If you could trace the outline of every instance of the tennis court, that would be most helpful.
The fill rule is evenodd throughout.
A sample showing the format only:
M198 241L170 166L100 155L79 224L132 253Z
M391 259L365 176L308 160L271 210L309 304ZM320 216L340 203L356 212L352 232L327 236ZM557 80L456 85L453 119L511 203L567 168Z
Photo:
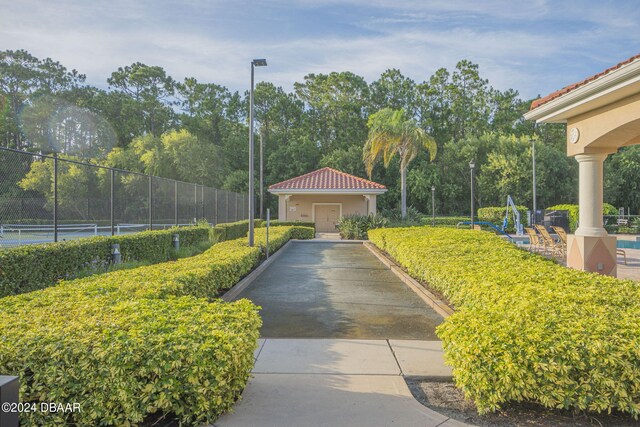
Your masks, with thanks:
M36 225L20 224L2 224L0 227L0 249L24 245L54 242L54 237L55 233L53 224ZM93 223L79 223L77 224L64 224L58 226L58 241L66 241L90 237L99 236L124 235L149 230L149 224L115 224L112 231L112 226L103 226ZM153 230L159 230L169 228L177 224L153 224ZM178 224L178 226L184 226L195 225L192 223L187 224Z

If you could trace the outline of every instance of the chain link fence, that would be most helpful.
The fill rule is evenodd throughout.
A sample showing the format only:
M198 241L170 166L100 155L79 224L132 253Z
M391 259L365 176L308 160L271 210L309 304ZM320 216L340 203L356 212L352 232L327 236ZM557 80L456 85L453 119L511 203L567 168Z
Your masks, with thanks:
M248 218L247 195L184 182L44 155L31 153L0 147L0 248L31 244L68 240L97 235L112 235L129 233L152 229L161 229L177 225L191 225L204 220L213 225L224 222L232 222Z

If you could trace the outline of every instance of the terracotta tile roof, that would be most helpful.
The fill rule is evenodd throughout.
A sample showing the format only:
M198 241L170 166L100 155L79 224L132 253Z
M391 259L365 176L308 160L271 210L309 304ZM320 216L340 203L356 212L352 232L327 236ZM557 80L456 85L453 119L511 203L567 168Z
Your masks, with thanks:
M550 94L542 98L537 99L532 102L530 110L532 110L580 87L585 85L590 82L595 80L636 60L640 59L640 53L620 63L588 78L579 82L572 84Z
M387 188L383 185L327 167L271 185L268 190L383 190Z

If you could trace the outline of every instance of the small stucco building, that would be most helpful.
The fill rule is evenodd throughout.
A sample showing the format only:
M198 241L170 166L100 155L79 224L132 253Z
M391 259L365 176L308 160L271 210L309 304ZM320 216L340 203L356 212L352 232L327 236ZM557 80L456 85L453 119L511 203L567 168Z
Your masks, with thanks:
M368 215L376 213L376 197L388 190L384 185L336 170L326 167L315 171L271 185L268 189L269 192L279 197L278 219L282 221L303 221L316 223L316 232L336 232L336 225L343 216L354 214Z

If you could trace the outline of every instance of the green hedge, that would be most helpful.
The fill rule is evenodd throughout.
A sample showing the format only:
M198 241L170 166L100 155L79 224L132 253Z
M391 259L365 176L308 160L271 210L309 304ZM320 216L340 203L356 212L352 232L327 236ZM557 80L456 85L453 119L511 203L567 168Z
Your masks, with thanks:
M470 221L470 216L454 216L440 217L436 216L435 220L436 226L447 227L456 227L457 223L464 222ZM432 216L424 216L421 220L422 224L430 226L432 223Z
M478 209L478 220L484 222L490 222L501 228L503 223L506 211L506 207L484 207ZM528 208L524 206L516 206L517 209L520 215L520 220L522 224L526 225L527 221L527 214ZM510 207L508 216L509 220L507 230L513 232L515 231L515 224L513 220L513 213Z
M194 226L192 227L180 227L164 230L146 231L133 234L108 237L94 237L69 241L23 246L0 251L0 297L28 292L54 285L59 279L71 277L79 271L94 267L99 268L108 264L111 256L111 244L119 243L124 261L145 260L156 262L167 260L172 248L172 235L176 233L180 235L181 246L187 246L209 240L209 226Z
M546 210L563 210L568 211L569 217L569 227L572 232L576 230L578 226L579 218L579 205L575 204L560 204L546 208ZM607 203L603 203L603 215L618 215L618 209Z
M510 243L488 233L475 233L469 230L446 230L423 227L404 229L380 229L369 232L370 240L397 260L414 277L425 282L448 298L457 310L436 330L444 346L446 360L452 367L456 383L477 405L480 412L495 410L508 401L533 401L549 407L600 412L618 410L639 417L640 407L640 283L569 269L544 258L518 249Z
M314 222L292 221L285 221L273 220L271 221L270 222L270 226L295 226L310 227L314 229L315 231L315 224ZM265 221L262 225L262 226L266 226L266 222Z
M228 240L232 240L247 236L249 222L248 219L231 223L220 223L210 229L210 238L212 242L219 242ZM258 219L254 221L254 227L262 227L263 221Z
M0 299L0 373L20 376L21 402L79 402L82 406L80 412L58 413L21 413L21 424L27 426L54 425L129 425L140 422L152 414L173 414L185 425L211 424L221 413L229 410L240 396L250 375L261 322L257 308L246 299L232 303L210 302L222 289L230 287L251 270L261 259L266 230L256 230L256 246L251 248L241 239L219 243L200 255L165 263L64 282L43 290ZM270 250L274 251L294 236L312 236L312 228L279 227L270 232Z

